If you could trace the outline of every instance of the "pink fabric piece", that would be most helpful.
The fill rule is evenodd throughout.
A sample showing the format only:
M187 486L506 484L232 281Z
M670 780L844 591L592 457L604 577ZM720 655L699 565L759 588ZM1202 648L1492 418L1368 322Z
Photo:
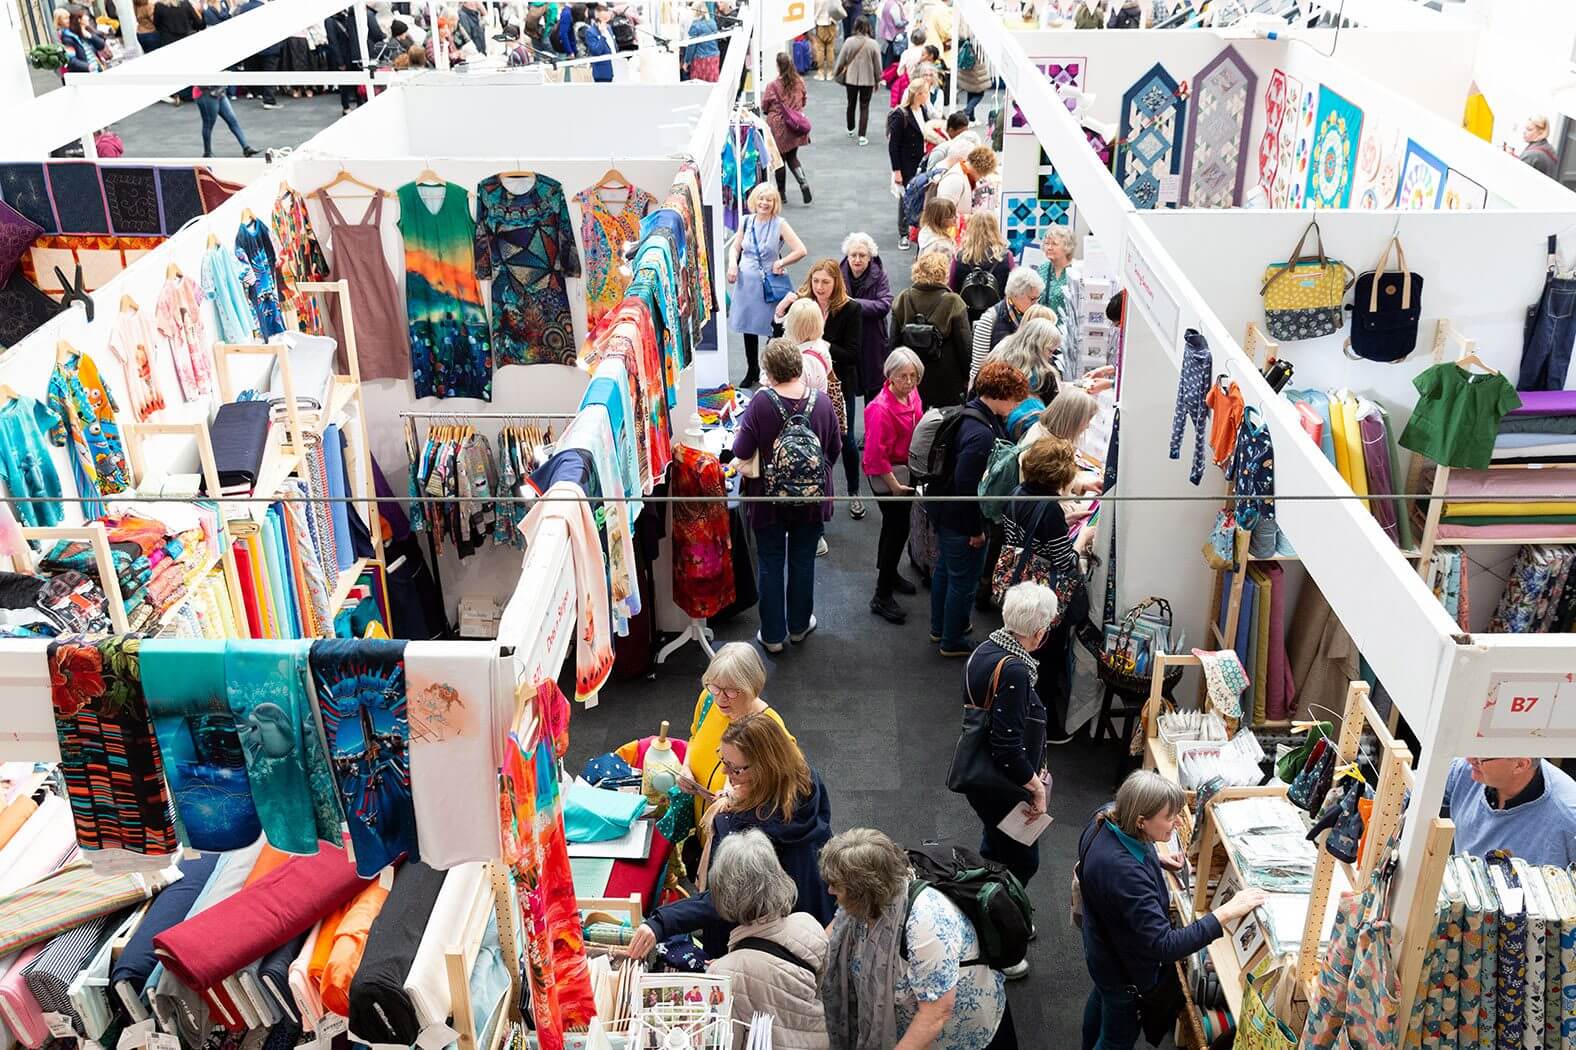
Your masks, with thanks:
M11 964L0 978L0 1012L3 1016L6 1026L21 1043L32 1050L42 1047L51 1037L39 1007L23 976L23 970L47 946L47 942L34 945L0 962L1 967L7 962Z
M576 649L577 665L575 700L584 702L593 698L610 675L614 658L609 627L610 619L607 576L597 526L583 489L569 482L557 482L543 495L561 498L537 500L519 527L528 547L541 523L549 519L560 519L566 526L576 585L578 632Z
M1268 665L1267 670L1268 677L1265 707L1266 718L1273 721L1289 718L1291 714L1291 703L1295 689L1285 645L1285 576L1283 567L1276 563L1264 563L1260 567L1270 581L1271 589Z
M1565 523L1546 523L1467 526L1453 525L1441 522L1437 536L1446 539L1504 539L1510 541L1542 541L1568 539L1576 529L1576 525Z
M367 886L343 850L324 842L316 855L295 857L237 893L155 936L154 953L172 974L193 990L209 990L253 961L308 930Z
M1447 500L1495 500L1505 497L1528 496L1550 497L1563 493L1576 493L1576 467L1550 467L1535 469L1482 470L1465 469L1452 470L1448 481Z

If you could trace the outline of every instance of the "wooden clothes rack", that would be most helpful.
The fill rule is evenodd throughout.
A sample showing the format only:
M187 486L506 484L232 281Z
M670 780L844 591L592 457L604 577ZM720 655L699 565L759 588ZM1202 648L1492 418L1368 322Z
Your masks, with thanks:
M51 544L59 540L88 542L93 548L100 586L104 594L107 610L114 634L130 634L129 623L124 598L114 566L106 526L99 520L77 526L21 527L21 534L25 540ZM13 559L15 571L32 575L36 570L29 554Z
M508 1018L519 1000L521 984L514 930L514 897L508 875L500 861L486 864L487 876L458 929L458 941L445 949L445 968L451 996L452 1021L460 1050L497 1050L509 1033ZM496 921L501 954L510 975L510 983L498 1008L493 1012L490 1027L485 1031L476 1030L470 991L470 981L490 918Z

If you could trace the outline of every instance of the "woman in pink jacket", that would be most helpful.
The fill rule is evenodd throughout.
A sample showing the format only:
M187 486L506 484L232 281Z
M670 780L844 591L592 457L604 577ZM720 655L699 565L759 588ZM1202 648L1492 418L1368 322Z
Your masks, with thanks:
M879 393L866 404L863 469L876 496L913 495L908 466L908 451L913 432L924 411L917 388L923 375L924 365L914 351L901 347L892 351L883 365L885 381ZM897 625L906 622L906 611L895 601L894 593L916 594L915 585L900 574L898 565L910 533L910 503L890 500L877 500L882 519L878 545L876 592L869 605L872 612Z

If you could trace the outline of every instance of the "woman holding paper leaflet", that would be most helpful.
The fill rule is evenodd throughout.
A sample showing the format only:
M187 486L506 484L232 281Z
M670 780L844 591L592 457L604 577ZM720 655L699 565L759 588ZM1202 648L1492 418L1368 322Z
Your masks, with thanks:
M1036 691L1039 664L1031 654L1043 643L1058 608L1053 590L1035 582L1023 582L1006 590L1002 611L1004 626L994 632L970 655L965 668L965 703L991 707L990 742L992 758L1003 772L1028 794L1029 814L1036 819L1045 813L1049 780L1044 768L1047 712ZM1004 865L1026 886L1039 867L1038 841L1022 843L997 827L1024 800L1022 794L1001 795L972 791L965 796L984 824L980 855ZM1027 974L1027 959L1003 972L1011 979Z

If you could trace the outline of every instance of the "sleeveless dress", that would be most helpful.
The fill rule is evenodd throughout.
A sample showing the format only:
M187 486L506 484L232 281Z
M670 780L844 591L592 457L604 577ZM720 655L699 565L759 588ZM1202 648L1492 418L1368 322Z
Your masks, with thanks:
M775 217L762 226L752 214L746 221L741 232L742 248L729 313L730 328L735 332L769 337L772 333L776 305L765 300L763 288L763 276L780 257L782 244L779 217Z
M410 351L406 320L394 279L384 255L380 228L384 196L375 195L359 223L347 223L330 195L319 193L330 233L330 281L345 279L349 285L361 380L410 377ZM348 368L339 296L329 298L329 314L335 330L340 336L339 367Z

